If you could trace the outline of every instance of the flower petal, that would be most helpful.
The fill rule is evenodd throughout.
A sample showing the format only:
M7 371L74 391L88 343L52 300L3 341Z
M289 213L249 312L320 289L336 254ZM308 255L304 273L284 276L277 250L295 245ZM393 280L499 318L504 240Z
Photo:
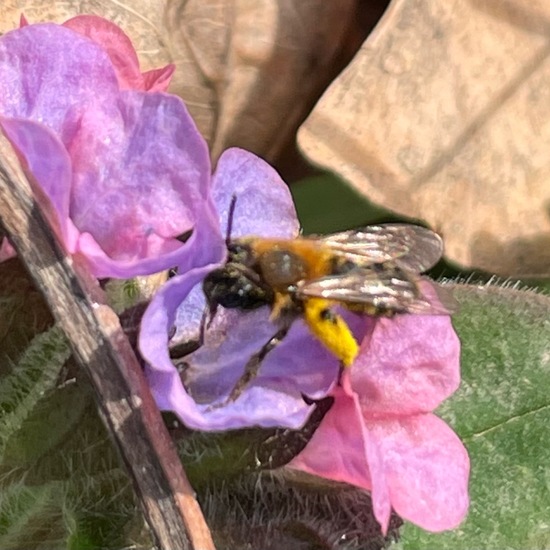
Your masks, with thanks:
M441 420L433 414L423 414L393 419L367 416L357 397L340 387L334 390L335 402L308 444L288 466L325 478L348 483L371 491L374 513L382 528L383 533L387 531L392 506L400 516L428 530L437 531L455 528L466 515L468 507L468 490L469 460L465 448L454 432Z
M368 332L361 345L360 352L351 370L351 385L358 395L364 409L370 414L404 415L431 411L456 390L460 381L460 343L451 323L450 317L443 315L402 315L392 318L381 318L377 320L372 331Z
M206 248L217 245L217 220L210 214L208 205L209 161L206 145L179 98L163 94L146 94L139 92L124 92L114 104L90 112L82 117L80 126L71 143L74 176L72 189L71 216L81 233L89 233L100 247L94 247L90 241L82 241L80 249L91 260L96 276L123 276L150 273L180 264L182 257L193 255L192 239L183 245L176 237L190 230L197 231L200 224L207 224L212 231L212 243L202 243Z
M299 224L291 195L287 186L272 167L258 157L247 151L237 148L232 148L225 151L220 157L212 186L212 192L219 218L219 223L222 231L226 230L229 207L233 196L237 197L232 224L232 237L251 235L291 238L298 234ZM198 333L205 302L201 286L197 285L178 309L175 323L177 330L174 341L185 341L195 338Z
M142 356L147 363L145 371L151 390L160 409L165 410L183 409L192 419L198 417L197 423L200 424L200 413L197 406L191 397L185 392L179 375L169 356L168 341L168 335L173 323L176 309L179 304L187 295L192 287L196 285L214 266L208 266L200 268L193 269L168 281L156 294L142 317L139 340L139 347Z
M275 170L262 159L247 151L237 148L231 148L223 152L218 162L213 182L213 197L219 213L221 226L224 231L227 226L228 212L232 197L236 195L236 201L232 225L231 237L247 236L251 235L269 237L293 238L298 235L299 225L292 197L287 186Z
M31 120L15 119L0 117L0 126L18 153L25 161L25 169L33 176L29 178L37 201L52 219L50 221L58 230L69 252L74 252L78 236L78 232L69 218L69 206L71 178L71 161L64 146L55 134L46 127Z
M7 117L30 119L46 126L56 133L65 145L77 127L80 116L92 106L112 100L113 95L119 91L116 75L108 56L101 48L83 36L59 25L51 24L27 25L0 37L0 113Z
M110 21L101 17L93 15L80 15L66 21L63 26L84 35L97 44L109 55L117 76L120 88L148 91L166 91L175 69L174 64L142 74L139 69L139 62L137 54L128 36L116 25Z
M143 90L151 92L158 92L167 91L176 68L175 64L169 64L167 66L150 70L142 73L143 83Z
M205 342L200 349L186 357L187 368L185 374L186 384L198 400L209 402L226 400L243 373L246 365L278 331L278 327L269 320L269 308L265 307L254 311L247 312L220 310L205 336ZM261 362L257 374L246 386L243 396L252 388L270 389L278 400L285 394L290 394L302 401L302 393L313 399L325 397L335 382L339 369L338 360L316 340L301 321L296 321L287 335Z
M383 460L378 447L371 442L369 433L365 426L357 396L342 387L336 387L333 392L335 399L333 406L324 417L320 425L302 452L286 466L335 481L344 482L371 491L371 495L374 515L381 525L382 532L386 534L391 514L391 501L384 474Z
M469 503L468 493L469 459L467 452L459 438L444 421L432 414L422 414L398 419L366 419L365 423L373 444L377 446L383 459L383 468L392 506L399 515L427 530L436 532L456 528L467 514Z
M304 450L286 466L297 469L331 480L350 483L371 490L371 477L365 449L364 433L360 411L353 397L344 392L341 387L336 387L333 392L335 400L331 408L326 414L318 428Z
M5 236L4 238L0 240L0 262L5 261L15 256L16 256L16 252L12 245Z

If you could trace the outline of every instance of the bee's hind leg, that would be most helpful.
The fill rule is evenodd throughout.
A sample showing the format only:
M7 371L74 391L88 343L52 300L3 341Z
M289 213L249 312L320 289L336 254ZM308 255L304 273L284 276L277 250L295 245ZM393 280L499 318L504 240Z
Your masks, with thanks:
M350 329L343 318L331 309L331 303L325 299L317 298L311 298L304 302L303 309L304 320L315 337L334 355L340 360L341 364L344 368L350 367L358 354L359 348L358 344Z
M283 341L287 334L290 328L290 324L279 329L262 347L258 352L252 355L245 365L244 372L234 385L227 398L223 403L214 406L214 408L219 408L237 400L249 384L257 375L262 363L267 355Z

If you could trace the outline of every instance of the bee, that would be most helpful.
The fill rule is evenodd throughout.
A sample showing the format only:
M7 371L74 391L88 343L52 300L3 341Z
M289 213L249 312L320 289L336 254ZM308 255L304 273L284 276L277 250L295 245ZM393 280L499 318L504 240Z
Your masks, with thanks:
M425 314L450 314L454 308L453 299L433 283L428 286L436 297L426 295L421 273L433 266L442 256L443 244L439 235L426 228L410 224L381 224L324 236L305 236L292 239L255 237L251 236L227 240L228 256L225 264L209 273L202 283L211 321L219 306L230 309L251 310L264 306L271 307L271 320L279 327L276 334L248 361L244 373L230 393L228 401L235 401L250 381L255 377L265 356L283 340L295 320L301 318L315 337L340 360L343 368L349 367L358 355L359 346L346 322L335 310L336 305L354 312L374 316L391 316L402 313Z

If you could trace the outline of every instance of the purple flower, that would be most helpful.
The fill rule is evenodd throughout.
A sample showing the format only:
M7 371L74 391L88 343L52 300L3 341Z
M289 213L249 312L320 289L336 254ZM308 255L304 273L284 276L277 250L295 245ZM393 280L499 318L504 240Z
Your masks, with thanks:
M14 146L35 187L37 200L42 203L68 252L83 257L96 277L127 277L154 272L176 266L183 270L208 263L219 257L223 244L209 190L211 168L206 144L198 132L181 99L158 91L167 86L172 67L140 74L135 53L127 37L114 25L98 17L82 16L69 21L65 25L47 24L25 25L0 37L0 126ZM192 233L190 239L183 244L177 236Z
M205 275L223 261L224 256L220 255L217 263L188 271L170 280L155 296L142 319L140 342L141 353L148 363L147 374L153 393L160 408L173 411L191 428L206 430L224 430L256 425L265 427L284 426L299 429L307 419L312 407L303 400L302 393L314 398L325 396L334 383L338 370L338 361L316 341L301 322L295 323L285 341L271 352L262 363L259 374L236 401L220 407L241 375L245 364L278 330L270 321L268 307L246 313L220 309L206 335L204 344L199 350L185 358L186 366L180 373L170 359L168 349L169 335L176 329L171 342L186 341L198 338L199 327L205 304L201 283ZM219 229L222 233L227 225L228 210L232 195L237 196L233 220L232 237L250 235L292 238L298 234L298 224L288 188L271 167L250 153L237 149L230 149L221 156L212 183L213 198L220 216Z

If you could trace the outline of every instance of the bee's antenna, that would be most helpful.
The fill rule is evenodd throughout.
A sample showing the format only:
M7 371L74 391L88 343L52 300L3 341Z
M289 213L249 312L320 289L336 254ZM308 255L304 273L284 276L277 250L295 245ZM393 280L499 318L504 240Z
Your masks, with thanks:
M228 247L230 243L235 209L237 197L236 194L232 194L231 200L228 211L228 216L226 232L226 246Z

